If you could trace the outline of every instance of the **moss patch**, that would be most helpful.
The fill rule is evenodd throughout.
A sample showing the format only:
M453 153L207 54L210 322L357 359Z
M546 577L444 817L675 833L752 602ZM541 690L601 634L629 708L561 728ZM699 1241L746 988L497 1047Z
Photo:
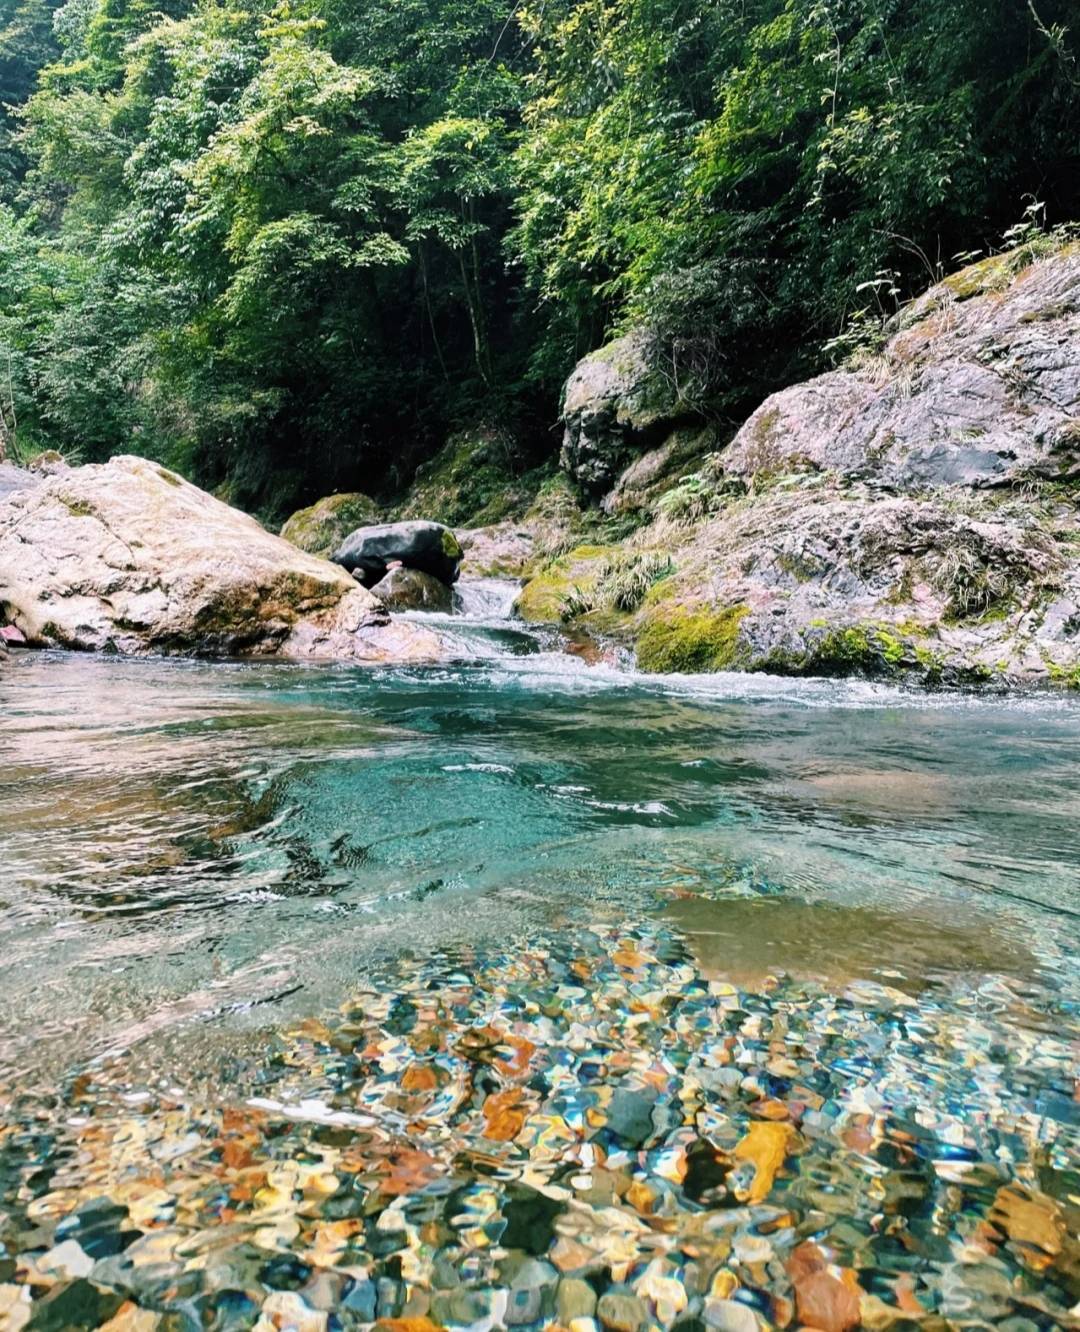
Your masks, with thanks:
M750 607L737 605L718 610L700 605L690 606L661 601L648 612L637 642L637 665L644 671L660 673L693 673L717 671L737 667L745 661L746 651L740 639L740 626Z
M93 505L87 501L82 499L71 500L63 496L58 496L59 500L72 516L79 517L97 517L97 511Z
M575 613L586 613L591 603L591 598L609 558L619 554L614 548L603 546L581 546L551 561L534 575L522 590L516 604L516 610L523 619L535 623L558 623Z
M963 301L993 290L999 290L1007 285L1012 275L1009 254L999 254L990 256L974 263L945 278L942 284L957 300Z
M1047 655L1043 653L1043 660L1051 681L1055 684L1071 690L1080 690L1080 662L1067 667L1053 660Z
M349 534L357 528L380 520L380 511L373 500L361 493L344 493L326 497L315 504L292 515L281 529L281 536L308 553L325 557L333 553Z
M912 642L911 634L924 637L925 628L912 622L901 624L866 622L837 627L817 618L808 624L809 633L805 636L806 653L788 673L819 675L840 675L894 676L910 670L928 679L941 677L944 663L939 654L923 643ZM783 663L770 660L765 667L785 674Z
M483 527L523 515L549 474L546 469L529 470L514 439L498 429L482 428L454 435L436 456L420 467L408 494L395 515L403 519L427 519L458 527Z

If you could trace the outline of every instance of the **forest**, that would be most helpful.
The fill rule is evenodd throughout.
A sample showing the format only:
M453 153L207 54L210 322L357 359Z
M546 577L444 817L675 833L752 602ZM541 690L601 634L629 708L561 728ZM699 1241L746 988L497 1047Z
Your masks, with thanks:
M393 493L458 428L483 424L505 430L526 462L554 451L561 385L577 358L631 327L647 325L682 400L705 420L738 422L769 392L829 365L935 279L1016 236L1080 216L1080 37L1071 0L311 0L3 0L0 4L0 398L4 451L16 462L53 447L84 463L131 451L159 460L271 519L338 488Z

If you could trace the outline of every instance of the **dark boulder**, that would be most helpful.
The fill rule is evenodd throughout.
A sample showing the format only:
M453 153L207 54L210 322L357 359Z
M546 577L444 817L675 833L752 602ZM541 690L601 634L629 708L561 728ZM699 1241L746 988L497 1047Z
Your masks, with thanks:
M399 563L410 569L422 571L449 585L456 581L464 552L452 531L441 524L428 521L405 521L363 527L353 531L334 554L333 560L352 573L361 583L370 588L383 579L392 563Z
M372 594L390 611L420 610L449 613L453 606L453 593L450 587L432 575L423 571L395 565L371 590Z

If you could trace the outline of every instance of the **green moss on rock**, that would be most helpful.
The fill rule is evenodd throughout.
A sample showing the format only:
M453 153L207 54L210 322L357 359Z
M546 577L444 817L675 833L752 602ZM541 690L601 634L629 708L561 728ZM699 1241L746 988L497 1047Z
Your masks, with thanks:
M404 519L427 519L458 527L485 527L524 514L548 473L544 470L528 470L514 439L501 430L480 428L453 435L438 454L419 468L408 495L395 516Z
M908 660L916 661L914 650L908 642L896 633L893 626L861 623L826 630L808 644L807 668L811 673L889 675L899 672Z
M1071 690L1080 690L1080 662L1067 666L1055 661L1044 653L1043 658L1050 680L1055 684Z
M281 536L306 552L323 557L329 556L344 540L356 528L380 521L381 515L378 507L372 499L361 493L344 493L326 497L315 504L292 515L281 529Z
M1007 285L1012 274L1008 254L999 254L990 256L967 266L944 279L942 285L958 300L963 301Z
M647 612L637 643L637 664L641 670L659 673L696 673L718 671L737 667L745 662L746 652L740 638L740 626L750 609L742 604L719 609L701 605L689 606L677 602L659 600Z
M567 611L577 605L586 608L610 557L617 553L615 548L595 545L579 547L551 561L534 575L524 587L516 603L516 611L523 619L535 623L558 623L567 617Z

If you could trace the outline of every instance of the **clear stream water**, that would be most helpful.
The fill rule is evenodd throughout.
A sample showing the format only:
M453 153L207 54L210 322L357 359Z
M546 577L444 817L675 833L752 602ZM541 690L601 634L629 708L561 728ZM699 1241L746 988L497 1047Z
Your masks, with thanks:
M781 972L825 995L866 983L948 1015L979 1010L996 1035L1066 1041L1080 1035L1080 703L1060 696L993 698L912 692L861 682L797 682L761 677L645 678L616 664L590 664L506 619L510 590L493 583L467 588L457 616L440 618L455 634L461 661L435 668L366 669L18 654L0 672L0 955L3 959L0 1096L9 1107L37 1097L35 1114L62 1117L73 1076L119 1068L125 1087L197 1088L202 1104L242 1103L262 1082L268 1041L298 1021L326 1018L401 959L504 955L513 941L558 940L632 920L684 941L691 964L705 980L765 993ZM1060 1063L1046 1084L1020 1089L1018 1110L1074 1133L1073 1088ZM940 1075L962 1120L969 1092L963 1057ZM1055 1166L1076 1168L1070 1136Z

